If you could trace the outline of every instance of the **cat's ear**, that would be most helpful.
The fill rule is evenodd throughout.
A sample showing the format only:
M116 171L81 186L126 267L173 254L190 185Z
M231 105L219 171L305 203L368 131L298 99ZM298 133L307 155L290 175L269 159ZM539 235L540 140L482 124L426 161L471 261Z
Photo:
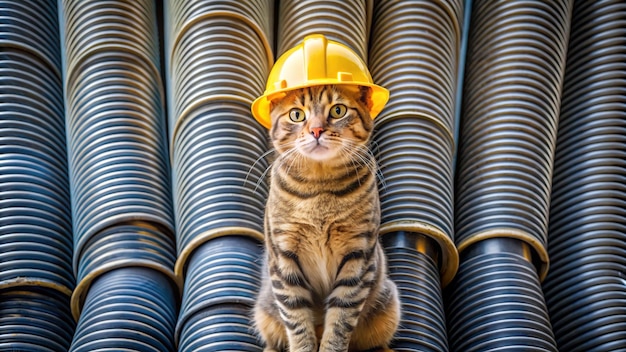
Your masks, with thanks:
M270 112L275 110L273 109L278 105L278 101L277 103L276 99L272 99L274 100L270 100Z
M360 86L359 89L359 101L363 103L365 107L369 110L371 110L373 103L371 96L372 96L372 89L369 87L364 86Z

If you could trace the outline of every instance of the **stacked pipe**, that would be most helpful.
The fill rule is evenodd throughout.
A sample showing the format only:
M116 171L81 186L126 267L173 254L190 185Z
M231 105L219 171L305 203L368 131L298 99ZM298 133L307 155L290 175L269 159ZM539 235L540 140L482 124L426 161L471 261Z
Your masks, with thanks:
M402 1L385 0L375 2L369 58L369 64L374 82L390 89L390 102L376 119L374 148L382 176L380 184L382 217L381 230L389 261L390 277L399 285L403 315L394 347L396 351L448 351L448 346L441 286L449 283L458 268L458 256L453 240L452 160L454 149L454 114L463 9L462 2Z
M545 277L548 266L546 243L553 157L572 4L566 0L543 2L528 1L498 2L478 0L473 2L468 48L456 183L456 242L461 258L459 274L451 286L448 297L447 311L451 351L484 351L498 348L510 351L557 351L539 281Z
M63 112L60 43L56 4L48 2L29 4L13 1L0 1L0 119L0 246L0 350L66 351L70 344L74 327L69 308L69 297L75 284L71 266L72 245L69 190Z
M268 191L264 177L268 164L264 158L267 148L266 131L251 118L250 107L252 101L264 91L266 77L273 62L271 42L273 26L273 1L263 0L199 0L195 1L170 1L167 10L167 52L169 77L170 135L176 218L178 256L175 271L180 281L184 281L184 291L176 331L179 351L262 351L250 324L250 312L260 285L261 242L263 238L263 212Z
M158 36L156 29L156 8L153 0L130 1L68 0L62 2L65 50L64 54L66 115L74 239L73 269L78 282L71 303L72 312L78 323L70 351L90 351L96 349L126 350L141 346L143 350L172 350L176 306L174 283L175 247L171 206L162 86L160 81Z
M546 299L559 349L563 351L608 351L623 349L626 344L626 288L624 277L626 266L626 123L624 108L626 100L626 4L622 1L575 1L567 64L565 75L555 158L549 230L551 269L544 283Z

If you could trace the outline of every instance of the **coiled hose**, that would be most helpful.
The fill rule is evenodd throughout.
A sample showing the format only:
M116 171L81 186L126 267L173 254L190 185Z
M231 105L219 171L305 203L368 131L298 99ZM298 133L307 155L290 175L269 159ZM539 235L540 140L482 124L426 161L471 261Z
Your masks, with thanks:
M72 249L70 204L62 86L60 41L56 2L38 2L31 4L13 1L0 1L0 245L0 349L10 351L66 351L70 344L74 326L70 313L69 297L75 285L71 264Z
M100 1L63 0L61 15L63 21L66 115L74 236L74 270L78 283L72 295L71 308L78 325L71 347L71 351L90 351L98 348L124 350L145 346L146 350L165 351L173 349L173 323L176 306L174 266L174 242L168 155L163 104L164 94L160 79L160 57L156 24L157 9L154 1ZM144 305L148 298L167 312L160 312ZM162 320L170 321L170 328L163 328ZM143 306L141 313L132 309Z
M621 1L575 1L561 108L554 167L549 233L551 269L543 285L558 346L563 351L605 351L622 349L626 344L626 284L624 277L626 265L626 121L624 110L626 103L626 5Z
M572 1L535 2L531 1L500 2L474 1L469 35L457 170L456 195L456 242L462 258L458 275L446 296L451 351L484 351L498 348L510 351L557 351L539 281L547 274L548 264L546 243L552 167L562 83L572 7Z

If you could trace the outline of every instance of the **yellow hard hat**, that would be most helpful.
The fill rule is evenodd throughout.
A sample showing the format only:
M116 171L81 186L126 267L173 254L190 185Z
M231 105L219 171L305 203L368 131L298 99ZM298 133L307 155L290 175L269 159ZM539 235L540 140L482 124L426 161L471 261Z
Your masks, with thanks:
M288 91L312 86L333 84L352 85L372 87L372 105L370 112L372 119L378 115L389 99L389 93L387 89L374 84L366 65L356 53L343 44L329 40L324 35L316 34L306 36L302 43L284 53L275 63L269 75L264 94L254 101L251 108L253 115L257 121L267 128L271 127L270 108L270 101L284 97Z

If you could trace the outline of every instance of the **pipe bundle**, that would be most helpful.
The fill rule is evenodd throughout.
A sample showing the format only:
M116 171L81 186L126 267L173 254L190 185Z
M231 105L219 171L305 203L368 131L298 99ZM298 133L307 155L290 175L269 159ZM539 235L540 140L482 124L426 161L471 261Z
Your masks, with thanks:
M562 100L555 158L549 230L551 269L544 283L546 299L559 349L563 351L602 351L617 350L626 346L626 289L624 278L626 267L626 162L626 121L624 110L626 103L626 5L620 1L575 1Z
M263 238L263 213L268 190L264 177L268 164L264 157L267 150L266 132L263 127L253 122L249 106L265 89L265 79L273 63L272 41L274 1L261 0L239 1L227 0L199 1L170 1L167 10L167 56L169 77L170 135L178 252L176 275L185 285L176 333L179 351L211 351L231 349L261 351L255 336L249 328L241 329L242 320L249 324L249 316L244 313L251 309L259 285L260 271L258 263L261 250L259 243Z
M74 325L69 311L69 297L75 284L71 266L72 247L69 184L67 172L66 145L62 88L60 42L56 3L42 2L31 4L14 1L0 1L0 245L0 350L66 351L69 346Z
M449 291L447 309L451 346L452 351L482 351L500 348L509 351L557 351L539 281L545 277L548 266L546 243L553 157L572 5L570 0L547 2L522 1L508 2L478 1L473 2L464 86L464 96L457 169L456 196L456 242L462 259L458 274ZM530 253L521 256L520 251Z
M72 311L79 324L70 350L84 351L96 348L122 350L139 346L158 351L171 350L176 306L174 291L174 255L173 216L170 201L169 167L163 106L163 88L160 79L160 54L156 22L156 3L151 0L131 1L100 1L62 0L62 17L64 22L66 118L74 236L74 255L73 268L78 284L72 296ZM142 305L149 296L161 309L155 310ZM147 310L139 315L121 313L139 306ZM143 286L152 288L152 292L141 290ZM155 338L144 339L143 333Z

